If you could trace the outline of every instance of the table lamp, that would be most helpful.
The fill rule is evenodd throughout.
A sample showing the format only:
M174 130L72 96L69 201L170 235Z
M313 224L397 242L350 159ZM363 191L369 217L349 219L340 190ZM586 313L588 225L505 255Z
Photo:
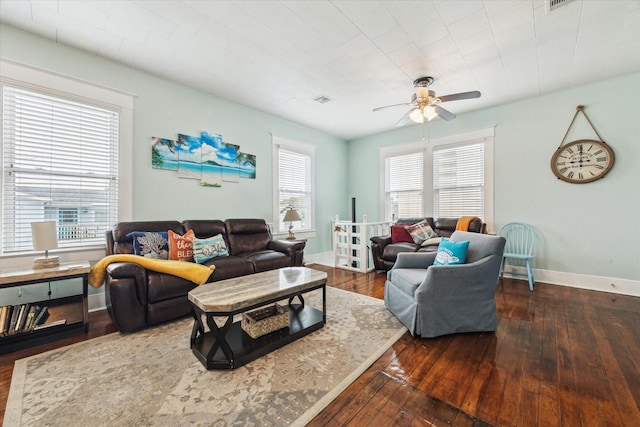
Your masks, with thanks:
M33 245L33 249L36 251L45 251L45 256L35 258L33 262L33 269L51 268L59 265L59 257L56 256L48 257L48 250L58 248L56 221L45 221L43 222L32 222L31 225Z
M283 222L288 222L290 223L288 233L289 231L289 234L287 238L286 236L286 240L295 240L296 238L292 230L293 227L292 222L295 221L301 221L301 218L297 211L293 208L289 208L286 212L284 218L283 217Z

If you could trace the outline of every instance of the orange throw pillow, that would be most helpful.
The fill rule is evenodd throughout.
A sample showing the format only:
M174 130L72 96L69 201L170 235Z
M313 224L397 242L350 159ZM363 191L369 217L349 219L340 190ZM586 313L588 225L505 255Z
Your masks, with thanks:
M169 260L194 261L193 254L193 242L195 238L195 233L190 228L184 235L180 235L170 230L168 231L169 251Z

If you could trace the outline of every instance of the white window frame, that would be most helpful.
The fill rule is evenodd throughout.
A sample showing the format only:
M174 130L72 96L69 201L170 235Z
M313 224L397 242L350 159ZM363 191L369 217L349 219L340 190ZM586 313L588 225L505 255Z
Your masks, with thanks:
M272 234L277 238L285 238L288 234L288 224L284 224L281 228L280 220L281 214L279 204L279 150L281 149L302 155L310 157L310 202L311 208L306 219L307 227L302 228L300 223L293 223L293 231L298 239L304 239L316 236L315 209L315 146L311 144L272 135L272 160L273 180L272 219L273 217L272 230Z
M118 221L128 221L132 219L132 175L133 95L100 86L87 82L21 64L5 59L0 59L0 86L7 85L52 96L97 106L117 111L119 115L119 123L118 138L119 142L118 153L119 170L118 175L119 184L118 191ZM63 260L73 261L81 259L98 259L104 256L104 244L92 244L79 247L74 247L54 251L69 253ZM8 266L23 265L16 257L33 256L33 251L18 251L4 254L0 246L0 267ZM3 185L4 170L0 175L0 189ZM0 170L4 164L1 149L0 152Z
M494 216L494 181L493 177L494 163L494 127L490 127L457 134L450 135L417 142L387 146L380 149L380 194L379 207L380 217L385 221L392 221L391 214L386 211L385 189L386 175L386 158L413 153L424 149L423 186L423 208L424 216L432 216L434 211L433 200L433 151L433 147L464 145L484 142L484 181L485 189L484 196L485 212L483 220L487 225L487 230L493 230Z

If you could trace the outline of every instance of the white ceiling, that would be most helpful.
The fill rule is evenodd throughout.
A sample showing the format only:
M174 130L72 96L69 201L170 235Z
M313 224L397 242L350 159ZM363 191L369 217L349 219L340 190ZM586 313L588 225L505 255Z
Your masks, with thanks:
M436 79L431 87L439 96L479 89L482 98L447 103L442 106L458 114L589 83L640 70L640 0L574 0L546 15L544 0L354 1L149 1L30 1L0 0L0 21L13 26L92 53L334 135L347 140L391 129L408 108L400 107L371 112L374 107L411 101L414 78L431 75ZM332 100L321 105L313 99L322 94Z

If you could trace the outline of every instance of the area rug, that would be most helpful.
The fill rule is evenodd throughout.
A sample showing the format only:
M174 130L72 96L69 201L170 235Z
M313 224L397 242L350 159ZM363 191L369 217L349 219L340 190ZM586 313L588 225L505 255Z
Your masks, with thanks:
M76 425L95 426L199 425L204 426L304 426L386 351L407 329L386 310L381 300L333 288L327 286L327 323L323 328L245 366L232 371L207 371L188 348L193 320L185 319L131 334L112 334L20 360L15 365L5 416L5 426L31 425L64 426ZM321 307L321 293L315 290L304 300L313 307Z

